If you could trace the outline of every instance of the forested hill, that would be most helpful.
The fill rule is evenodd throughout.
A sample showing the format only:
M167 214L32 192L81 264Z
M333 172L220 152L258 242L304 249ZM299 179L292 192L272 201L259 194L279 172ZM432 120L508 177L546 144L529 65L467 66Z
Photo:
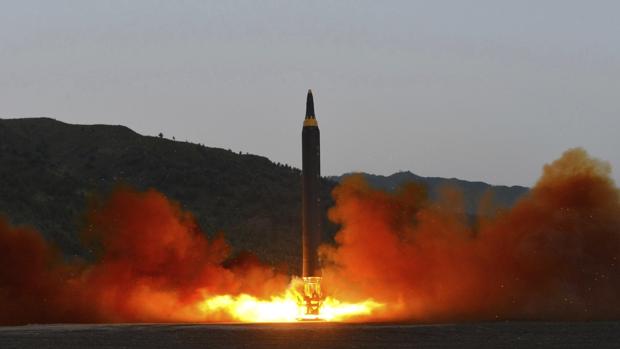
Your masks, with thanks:
M389 191L394 191L404 183L411 182L415 182L423 185L427 188L428 196L432 201L438 200L441 195L441 191L445 188L456 188L463 193L463 199L466 213L472 216L478 213L480 203L484 196L488 195L495 207L507 208L512 206L519 198L528 192L529 188L521 186L496 186L481 182L474 182L462 180L455 178L427 177L422 177L408 171L404 172L398 172L388 176L377 175L365 173L360 173L368 182L373 187ZM343 174L345 175L328 177L331 180L339 182L352 174Z
M267 158L158 137L140 135L123 126L97 125L71 125L47 118L0 119L0 214L6 215L12 223L31 225L41 231L47 239L56 243L68 255L84 255L79 240L79 231L83 226L84 213L90 196L104 194L120 182L141 190L154 187L194 214L203 231L211 235L221 232L237 251L244 249L252 251L267 262L288 265L293 273L298 271L301 262L300 215L301 190L300 171L289 166L273 163ZM365 175L372 185L389 190L406 180L421 181L429 185L432 198L439 182L451 181L460 186L463 182L450 179L421 179L412 174L402 173L387 177ZM498 188L502 202L509 206L528 189L520 187ZM476 202L481 191L492 187L484 183L465 184L464 189L467 202ZM328 208L332 203L330 193L340 178L323 179L321 198ZM324 241L331 240L336 230L336 226L325 223Z
M68 254L81 254L78 233L88 198L92 194L103 194L120 181L139 189L155 188L181 204L183 208L193 212L203 230L209 234L222 232L235 248L251 250L268 262L285 263L294 267L300 265L300 201L301 192L300 170L274 163L265 157L236 153L231 151L157 137L139 135L126 127L103 125L71 125L47 118L0 119L0 213L4 213L14 224L28 224L37 228L50 240L54 241ZM322 194L323 202L331 203L329 193L335 184L324 179Z

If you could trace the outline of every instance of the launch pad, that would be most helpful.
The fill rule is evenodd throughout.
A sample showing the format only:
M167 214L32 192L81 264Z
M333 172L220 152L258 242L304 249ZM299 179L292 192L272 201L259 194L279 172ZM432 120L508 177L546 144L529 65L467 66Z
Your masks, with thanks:
M320 321L324 320L321 316L320 311L323 301L323 297L321 289L321 277L304 277L303 299L300 300L300 306L303 310L298 319L302 321Z

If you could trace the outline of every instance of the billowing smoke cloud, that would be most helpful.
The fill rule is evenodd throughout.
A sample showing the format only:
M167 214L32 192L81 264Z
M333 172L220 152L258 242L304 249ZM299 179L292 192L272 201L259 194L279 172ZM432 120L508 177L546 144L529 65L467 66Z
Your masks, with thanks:
M457 192L448 190L443 201L435 203L426 202L423 188L411 184L392 194L370 188L361 178L352 178L333 191L336 203L329 216L343 226L336 237L337 246L323 248L323 258L327 265L324 274L324 284L335 298L354 300L370 297L386 304L382 312L374 315L376 319L447 320L524 318L531 319L595 319L620 317L620 274L618 266L620 255L620 205L619 192L610 178L610 165L589 157L582 149L571 149L555 162L545 166L542 176L530 193L508 211L499 212L472 225L463 213Z
M90 314L82 313L80 301L73 297L75 289L72 284L67 282L77 271L78 267L62 264L60 254L46 243L38 232L24 228L14 228L8 225L4 218L0 218L0 310L0 324L16 324L32 322L58 322L65 318L77 321L88 319Z
M510 210L494 211L491 199L482 204L480 218L473 224L465 214L459 191L446 188L443 200L432 203L427 200L424 188L409 183L394 194L372 189L359 177L349 179L334 191L335 205L330 212L331 219L343 226L336 237L336 246L322 246L322 257L325 265L323 286L330 297L347 302L357 302L371 298L385 305L361 320L411 320L426 321L502 319L599 319L620 317L620 274L618 268L620 253L620 195L610 176L610 165L589 157L582 149L572 149L545 168L541 178L531 191ZM220 321L239 320L225 311L206 311L197 304L211 296L248 294L264 299L285 292L290 278L260 263L256 257L246 253L231 259L229 247L222 238L209 239L200 231L191 215L156 191L138 192L120 187L103 201L92 204L88 211L83 245L92 251L93 261L68 261L35 230L12 226L0 218L0 324L67 322L123 322Z
M88 214L88 225L84 236L86 245L94 251L95 262L65 262L58 251L33 230L9 226L4 219L0 221L0 324L63 322L134 322L232 320L224 314L206 314L198 310L196 303L207 296L222 294L236 295L243 293L262 297L281 292L286 288L289 281L287 276L275 273L271 268L260 264L257 259L246 254L232 260L229 247L222 238L208 240L199 229L191 215L154 190L141 193L125 188L118 188L104 202L93 205Z

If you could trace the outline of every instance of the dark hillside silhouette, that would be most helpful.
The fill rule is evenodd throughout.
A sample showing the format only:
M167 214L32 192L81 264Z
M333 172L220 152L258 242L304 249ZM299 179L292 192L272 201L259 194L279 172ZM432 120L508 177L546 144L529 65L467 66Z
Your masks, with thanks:
M277 164L264 157L153 136L142 136L123 126L97 125L73 125L46 118L0 119L0 213L6 215L13 224L28 224L40 230L48 240L55 242L67 256L87 256L89 251L82 251L79 242L79 230L83 228L82 219L90 197L104 195L114 186L123 183L139 189L155 188L193 212L203 231L212 236L221 232L237 251L250 250L267 262L289 266L292 272L299 272L301 253L300 211L301 189L300 171L287 165ZM328 207L333 201L329 194L337 182L325 178L322 182L321 201ZM525 188L502 188L507 204L511 204L517 196L525 192ZM380 180L375 176L367 176L371 184L388 188L399 183ZM336 230L335 226L326 222L323 241L331 241ZM485 183L472 185L490 188ZM471 191L465 187L466 197Z

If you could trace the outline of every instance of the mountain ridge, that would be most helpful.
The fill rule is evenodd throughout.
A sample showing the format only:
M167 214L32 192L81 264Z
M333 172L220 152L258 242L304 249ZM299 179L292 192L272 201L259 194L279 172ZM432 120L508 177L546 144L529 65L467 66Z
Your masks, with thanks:
M0 119L0 214L6 215L13 224L30 225L39 230L47 239L56 243L67 256L82 256L87 253L81 247L79 233L84 227L84 215L90 199L107 193L121 182L140 190L154 188L180 204L181 208L192 212L203 231L211 236L222 232L235 251L250 250L269 263L286 266L294 273L299 272L301 244L301 171L288 165L276 163L263 156L239 153L188 142L142 135L123 125L78 125L65 123L49 118L22 118L18 119ZM334 204L330 192L338 184L329 178L323 178L320 196L326 208ZM409 179L423 178L409 172L410 176L398 175L398 181L381 183L379 176L367 175L370 184L378 187L395 185ZM338 227L329 222L324 211L324 242L332 241Z
M529 188L522 186L491 185L485 182L464 180L456 178L434 177L423 177L409 171L401 171L388 175L377 175L364 172L354 172L346 173L340 176L330 176L328 179L339 182L348 177L354 175L361 175L373 187L392 192L405 183L410 182L414 182L423 185L427 188L430 201L437 201L441 199L443 190L447 188L458 188L463 194L465 212L469 215L474 216L478 214L480 201L487 195L492 195L493 203L500 208L509 208L522 196L528 192Z

